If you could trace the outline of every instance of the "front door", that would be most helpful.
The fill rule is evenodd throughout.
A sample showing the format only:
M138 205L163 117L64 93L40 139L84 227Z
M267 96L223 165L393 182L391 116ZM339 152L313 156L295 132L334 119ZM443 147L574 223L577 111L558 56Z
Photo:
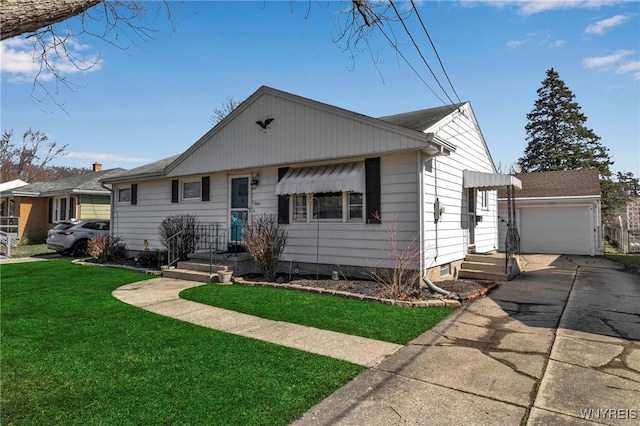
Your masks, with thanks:
M248 222L249 210L249 177L239 177L237 178L232 178L230 184L231 189L230 206L230 228L229 241L232 243L237 244L242 242L242 226Z
M468 221L469 241L468 246L475 246L475 237L476 215L476 192L475 188L468 188L467 198L468 202Z

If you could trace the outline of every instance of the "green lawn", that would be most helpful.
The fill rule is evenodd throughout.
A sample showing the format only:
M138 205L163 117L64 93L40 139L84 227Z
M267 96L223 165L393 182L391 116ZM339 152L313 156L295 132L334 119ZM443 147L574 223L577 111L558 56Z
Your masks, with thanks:
M32 244L28 245L19 245L11 247L11 258L29 257L32 256L46 254L53 254L57 253L54 250L48 249L46 244Z
M406 344L453 312L455 308L447 307L414 308L395 306L370 302L366 302L299 291L237 285L226 286L214 285L205 285L183 291L180 296L185 299L270 319L288 322L401 344Z
M67 259L48 261L0 265L1 283L0 328L2 345L0 358L2 425L190 424L283 425L290 422L364 370L360 366L247 338L232 335L157 315L123 303L112 297L111 292L121 285L151 278L147 275L118 269L74 265Z

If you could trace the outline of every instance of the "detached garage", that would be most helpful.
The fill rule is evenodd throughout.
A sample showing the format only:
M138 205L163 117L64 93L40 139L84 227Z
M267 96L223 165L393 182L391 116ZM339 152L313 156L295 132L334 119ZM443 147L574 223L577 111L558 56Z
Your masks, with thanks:
M522 189L515 189L515 219L520 239L520 253L529 253L570 254L595 256L602 254L600 198L600 187L598 170L583 170L545 172L520 174L516 175L522 183ZM507 226L508 210L506 193L499 192L499 232L500 250L504 250Z

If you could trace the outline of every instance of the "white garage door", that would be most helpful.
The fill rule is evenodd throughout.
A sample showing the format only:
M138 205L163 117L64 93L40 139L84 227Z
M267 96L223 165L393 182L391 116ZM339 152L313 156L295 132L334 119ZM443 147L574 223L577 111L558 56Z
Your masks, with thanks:
M521 207L519 216L520 220L519 227L522 253L576 254L583 255L591 255L591 241L593 234L590 223L590 212L588 207Z

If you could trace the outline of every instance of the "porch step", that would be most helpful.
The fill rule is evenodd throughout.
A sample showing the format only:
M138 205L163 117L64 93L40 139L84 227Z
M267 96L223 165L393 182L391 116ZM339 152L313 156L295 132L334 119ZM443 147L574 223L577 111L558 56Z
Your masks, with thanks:
M163 277L198 282L209 283L214 281L217 277L216 273L209 274L208 272L196 271L187 269L173 268L163 270L162 275Z
M520 274L520 269L516 259L511 257L508 269L505 272L505 255L501 253L488 253L484 254L468 254L462 264L459 273L459 278L476 279L496 281L507 281Z
M223 269L225 270L228 269L228 265L219 264L215 263L210 267L209 263L200 262L194 261L179 261L176 266L177 269L181 269L193 271L197 271L209 273L207 272L212 271L217 271Z
M459 272L459 279L475 279L491 281L507 281L510 279L506 273L488 272L483 270L465 269L461 269Z
M463 261L461 268L463 270L471 270L478 269L487 272L497 273L500 274L505 272L504 258L501 264L482 262L477 262Z

